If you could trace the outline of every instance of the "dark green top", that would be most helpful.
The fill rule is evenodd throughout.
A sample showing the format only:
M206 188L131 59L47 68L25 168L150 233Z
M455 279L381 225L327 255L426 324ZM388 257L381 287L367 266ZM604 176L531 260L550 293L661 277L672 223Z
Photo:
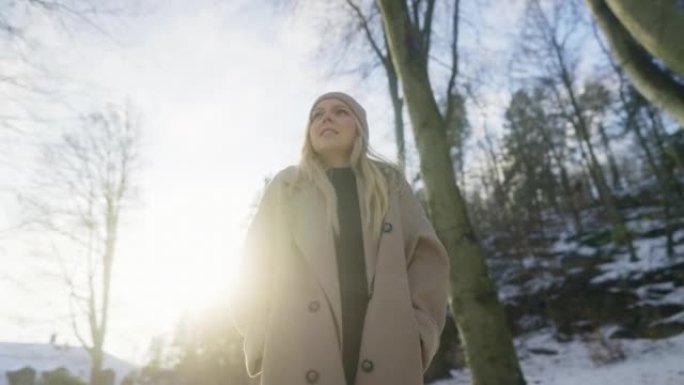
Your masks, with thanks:
M341 297L342 313L343 345L343 364L348 385L354 384L359 358L359 353L368 299L368 287L366 277L366 273L362 225L360 215L360 210L355 173L351 167L327 169L327 173L335 190L337 198L337 210L340 228L339 234L335 239L335 244Z

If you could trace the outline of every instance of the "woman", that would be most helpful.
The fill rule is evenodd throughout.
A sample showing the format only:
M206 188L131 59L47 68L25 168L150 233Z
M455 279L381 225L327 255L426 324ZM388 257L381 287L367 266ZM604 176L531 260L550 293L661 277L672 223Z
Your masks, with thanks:
M449 271L447 254L401 172L387 163L369 159L368 125L364 108L349 95L332 91L317 98L310 112L300 164L279 172L268 185L249 230L231 315L238 330L243 336L247 369L251 378L261 374L261 383L265 385L314 384L337 385L421 385L423 374L437 350L446 315Z

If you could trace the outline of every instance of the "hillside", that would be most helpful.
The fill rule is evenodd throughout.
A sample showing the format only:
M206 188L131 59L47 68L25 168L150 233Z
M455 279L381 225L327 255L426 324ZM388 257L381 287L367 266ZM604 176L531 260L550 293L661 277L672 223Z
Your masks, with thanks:
M663 385L684 385L684 253L684 213L679 206L667 224L657 203L657 186L645 182L638 188L620 194L621 209L632 235L637 258L631 260L625 247L618 247L610 240L610 228L600 207L587 208L582 214L585 231L576 235L567 226L571 219L547 215L543 232L532 233L524 242L513 237L512 232L501 232L485 238L484 243L488 249L490 272L498 286L500 299L504 305L524 372L529 384L554 385L578 384L589 385L632 385L648 383ZM468 383L467 369L455 369L450 371L454 378L433 382L440 385L459 385ZM673 254L668 256L666 230L668 225L672 232Z
M0 385L8 385L8 380L5 374L8 371L14 371L30 365L36 371L39 378L41 372L50 371L62 367L68 369L71 374L84 380L88 378L90 362L85 349L78 347L65 347L48 344L22 343L0 342ZM119 384L126 374L136 369L136 367L109 354L105 354L104 363L104 368L111 368L116 374L115 384Z

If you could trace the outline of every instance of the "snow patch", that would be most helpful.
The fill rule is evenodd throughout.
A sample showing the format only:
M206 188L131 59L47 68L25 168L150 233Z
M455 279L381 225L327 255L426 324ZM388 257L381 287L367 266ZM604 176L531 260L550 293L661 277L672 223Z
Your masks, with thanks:
M633 242L634 246L637 251L637 261L631 261L628 253L623 253L615 256L613 262L601 264L599 268L604 273L590 280L592 284L600 284L605 282L623 278L637 277L647 272L664 268L684 261L684 245L677 245L675 258L669 258L666 253L666 237L656 237L658 238L638 239ZM681 247L682 252L678 251Z
M610 364L597 366L590 358L590 352L585 342L577 340L562 344L556 341L549 330L516 339L516 346L525 378L528 384L549 385L638 385L647 384L670 385L684 385L684 334L666 340L647 340L643 339L627 340L619 340L626 355L626 360ZM469 374L467 370L451 370L454 378L430 383L434 385L463 385L470 384ZM529 348L541 348L558 353L556 354L531 354Z

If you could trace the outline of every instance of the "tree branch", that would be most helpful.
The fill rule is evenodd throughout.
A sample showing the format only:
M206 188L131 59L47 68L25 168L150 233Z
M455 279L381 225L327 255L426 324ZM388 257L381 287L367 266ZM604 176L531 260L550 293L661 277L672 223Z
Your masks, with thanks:
M427 0L427 5L426 10L423 16L423 23L421 33L423 42L422 43L424 51L426 58L430 49L431 38L433 17L435 5L435 0ZM454 5L458 8L458 4ZM457 4L459 0L456 0Z
M367 40L375 53L386 67L388 59L383 53L379 46L375 40L371 32L366 18L359 6L354 3L353 0L346 0L346 2L352 9L354 11L358 18Z
M454 94L455 82L458 71L458 52L457 48L458 44L459 20L459 16L460 0L454 0L454 7L452 19L452 30L451 53L452 62L450 75L447 87L446 96L447 103L446 106L445 119L447 122L451 122L453 111L454 113Z
M612 12L604 0L585 0L596 22L606 38L619 65L630 77L636 89L648 100L671 115L684 127L684 85L680 84L656 65L645 51L633 38Z

